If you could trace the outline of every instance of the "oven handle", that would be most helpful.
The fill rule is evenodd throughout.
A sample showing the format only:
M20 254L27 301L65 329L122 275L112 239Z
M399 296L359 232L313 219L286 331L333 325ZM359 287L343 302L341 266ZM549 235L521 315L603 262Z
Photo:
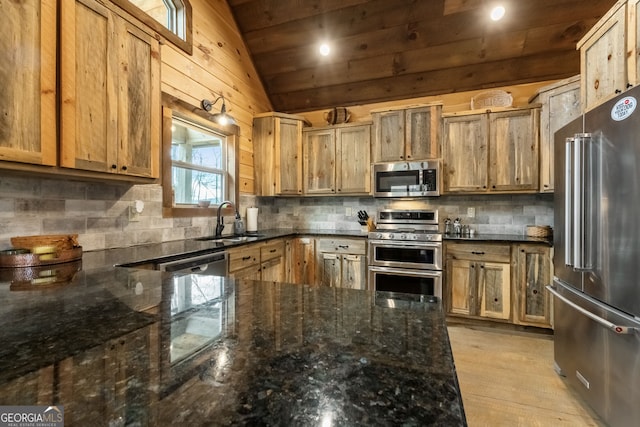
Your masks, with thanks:
M407 248L429 248L442 249L442 242L426 242L404 241L376 240L370 240L369 243L373 246L399 246Z
M428 270L414 269L402 268L390 267L372 266L368 267L369 272L392 273L397 273L401 275L417 276L432 277L441 278L443 272L438 270Z

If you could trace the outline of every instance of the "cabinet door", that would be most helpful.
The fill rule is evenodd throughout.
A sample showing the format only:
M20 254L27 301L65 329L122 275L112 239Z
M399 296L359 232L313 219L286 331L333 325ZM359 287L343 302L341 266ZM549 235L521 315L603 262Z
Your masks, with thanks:
M117 39L119 44L118 95L118 172L130 175L155 178L159 176L160 118L161 114L160 87L160 53L158 41L154 38L122 19L117 19Z
M576 118L581 114L580 93L580 82L577 78L565 84L540 95L542 106L540 116L540 192L554 192L555 187L554 182L554 138L555 132Z
M61 122L60 126L61 166L103 172L117 172L117 128L118 113L117 106L117 63L119 50L117 45L115 23L115 16L108 8L97 2L90 0L61 1L61 27L66 29L60 33L61 53Z
M160 111L159 43L155 39L130 24L100 3L92 0L61 1L61 26L66 29L61 34L61 166L80 169L148 177L159 177Z
M286 282L285 265L285 259L281 256L262 263L261 279L259 280L270 282Z
M508 191L537 190L539 182L539 109L526 109L522 110L494 113L490 113L490 151L489 182L491 191Z
M300 284L315 284L315 250L314 239L307 237L301 237L288 240L286 244L287 282Z
M303 161L302 152L302 122L298 120L283 118L276 118L276 132L275 136L276 146L276 151L279 155L275 158L276 166L276 194L289 195L301 195L303 190L302 182L303 178L302 173L303 169L302 165Z
M626 88L627 83L626 56L627 52L626 45L626 4L619 4L619 9L614 13L580 46L581 66L581 94L583 110L587 111L604 102Z
M550 248L539 245L520 245L517 251L516 302L514 306L516 323L548 327L550 326L550 298L546 286L551 283L552 267Z
M501 319L509 319L510 315L511 297L510 292L511 282L510 277L511 271L510 264L500 263L485 262L476 265L477 269L477 277L478 297L480 301L478 314L483 317L487 317Z
M374 130L373 157L373 162L385 162L405 160L405 115L404 110L389 111L376 113L372 114Z
M487 172L488 160L487 156L488 146L488 117L485 113L476 115L456 116L444 118L443 162L444 166L444 192L483 192L487 190Z
M363 290L367 288L366 283L366 258L362 255L349 254L349 255L341 255L341 287L346 288Z
M249 280L253 280L260 281L262 276L262 267L260 264L256 264L243 269L240 269L228 274L230 278L231 277L237 279Z
M335 193L335 175L336 153L335 133L333 129L319 130L304 132L304 146L303 144L305 170L304 189L304 194L331 194Z
M337 190L339 194L369 194L371 189L370 160L371 143L370 139L371 133L371 125L364 125L362 126L351 126L336 129L336 180Z
M336 287L341 287L342 283L341 282L342 277L341 270L341 255L330 253L323 253L321 258L322 260L322 269L320 273L320 282L321 286Z
M446 269L447 284L449 299L448 309L450 313L466 315L470 315L475 313L475 296L476 270L476 264L470 261L454 259L450 258L447 262Z
M57 2L53 0L28 0L16 2L2 2L2 25L0 29L0 50L2 57L0 64L0 80L2 84L0 110L0 160L4 160L46 165L55 165L57 160L56 123L56 8Z
M439 158L440 154L440 145L441 129L442 125L441 116L442 106L429 106L407 109L405 115L405 132L406 160L422 160Z
M257 195L262 196L287 195L301 195L303 191L303 184L302 167L303 163L302 136L302 119L283 117L271 114L254 118L252 134L255 156L256 184Z

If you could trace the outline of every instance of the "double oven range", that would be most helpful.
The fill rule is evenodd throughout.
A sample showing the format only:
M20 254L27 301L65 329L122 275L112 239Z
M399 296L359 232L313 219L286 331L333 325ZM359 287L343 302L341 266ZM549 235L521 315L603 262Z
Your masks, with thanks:
M380 210L377 215L376 231L369 232L369 263L368 274L369 286L377 291L410 294L421 300L425 299L442 298L443 257L442 244L442 234L438 232L438 210Z

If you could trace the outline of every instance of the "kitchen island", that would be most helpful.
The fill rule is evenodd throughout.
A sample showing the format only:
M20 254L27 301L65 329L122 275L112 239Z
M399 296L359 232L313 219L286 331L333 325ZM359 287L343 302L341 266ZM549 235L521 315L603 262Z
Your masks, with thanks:
M63 405L66 425L444 425L467 425L440 300L423 302L389 299L387 295L368 291L239 280L222 277L199 275L174 276L155 271L108 267L77 271L69 283L44 287L13 289L7 284L0 285L1 306L0 405Z

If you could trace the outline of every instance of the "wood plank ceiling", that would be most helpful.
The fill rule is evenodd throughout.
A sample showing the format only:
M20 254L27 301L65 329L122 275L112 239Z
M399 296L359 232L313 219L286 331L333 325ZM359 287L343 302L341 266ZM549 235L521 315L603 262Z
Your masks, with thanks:
M483 0L227 0L231 8L275 111L295 113L339 106L354 105L564 78L578 74L580 61L576 44L607 10L615 4L615 0L502 0L507 15L501 20L493 23L488 17L493 1ZM327 58L317 54L320 41L329 42L333 50Z

